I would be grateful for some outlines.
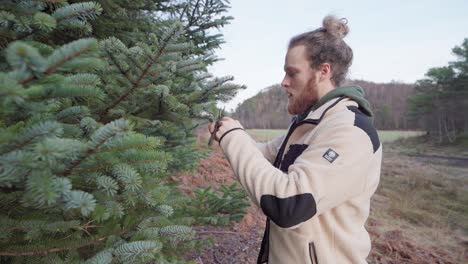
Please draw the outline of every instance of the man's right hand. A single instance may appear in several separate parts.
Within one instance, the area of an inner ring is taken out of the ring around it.
[[[233,119],[229,117],[223,117],[221,121],[219,121],[219,128],[215,135],[215,140],[218,141],[224,133],[234,128],[239,128],[244,129],[240,122],[237,120]],[[212,122],[208,127],[210,134],[212,134],[215,129],[216,122]]]

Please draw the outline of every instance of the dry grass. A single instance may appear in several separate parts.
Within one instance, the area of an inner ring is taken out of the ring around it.
[[[468,167],[455,168],[439,165],[419,162],[414,158],[403,156],[397,153],[385,153],[381,181],[379,188],[374,198],[368,229],[373,233],[374,247],[371,257],[371,263],[466,263],[468,259],[467,251],[468,219]],[[398,248],[402,244],[407,246]],[[444,262],[437,262],[442,258]]]

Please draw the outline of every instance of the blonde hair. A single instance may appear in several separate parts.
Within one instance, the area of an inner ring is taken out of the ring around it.
[[[288,48],[290,49],[296,46],[303,45],[306,47],[307,58],[312,68],[317,69],[322,63],[329,63],[331,67],[332,75],[331,79],[335,86],[339,86],[344,81],[349,68],[352,64],[353,54],[352,49],[344,42],[343,38],[346,37],[349,32],[348,21],[344,18],[338,19],[334,16],[330,15],[323,18],[322,27],[315,30],[303,33],[292,38],[289,43]]]

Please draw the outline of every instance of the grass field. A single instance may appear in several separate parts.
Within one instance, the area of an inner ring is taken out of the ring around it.
[[[418,131],[378,131],[380,139],[382,143],[386,143],[394,141],[402,138],[406,138],[418,136],[424,134],[424,132]],[[262,141],[268,141],[280,136],[287,132],[286,130],[278,129],[248,129],[247,132],[253,137],[257,140]]]

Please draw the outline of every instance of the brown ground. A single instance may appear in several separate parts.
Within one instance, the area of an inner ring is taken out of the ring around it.
[[[468,240],[460,233],[456,233],[452,230],[424,228],[416,230],[412,225],[406,225],[404,221],[400,221],[399,210],[393,211],[388,197],[378,191],[372,202],[372,211],[367,226],[373,242],[373,247],[368,259],[368,263],[391,264],[412,263],[417,264],[468,263]],[[263,234],[265,217],[256,207],[251,206],[245,216],[240,222],[228,227],[196,227],[199,239],[211,238],[214,242],[212,247],[205,250],[200,254],[194,253],[189,257],[200,264],[216,263],[220,264],[249,263],[255,263]],[[214,150],[210,156],[202,160],[196,173],[178,175],[177,179],[182,182],[181,189],[189,194],[194,187],[205,187],[210,185],[216,188],[221,184],[230,184],[235,181],[233,173],[221,150],[214,143]],[[382,177],[386,175],[398,175],[411,167],[424,168],[425,164],[414,161],[410,163],[400,163],[402,158],[392,154],[387,154],[383,164]],[[419,241],[424,239],[433,240],[438,239],[441,235],[443,241],[453,239],[446,243]],[[407,161],[408,157],[403,158]]]
[[[240,222],[228,227],[213,227],[207,226],[195,228],[200,239],[212,238],[214,242],[214,247],[207,249],[200,255],[195,256],[191,255],[199,264],[214,263],[224,263],[228,264],[237,263],[256,263],[256,259],[263,234],[265,219],[264,215],[253,205],[248,208],[248,212]],[[202,160],[196,173],[185,173],[178,176],[177,180],[181,182],[180,189],[189,194],[197,187],[204,187],[211,186],[216,189],[222,184],[229,185],[236,181],[233,173],[221,150],[217,146],[210,156]]]

